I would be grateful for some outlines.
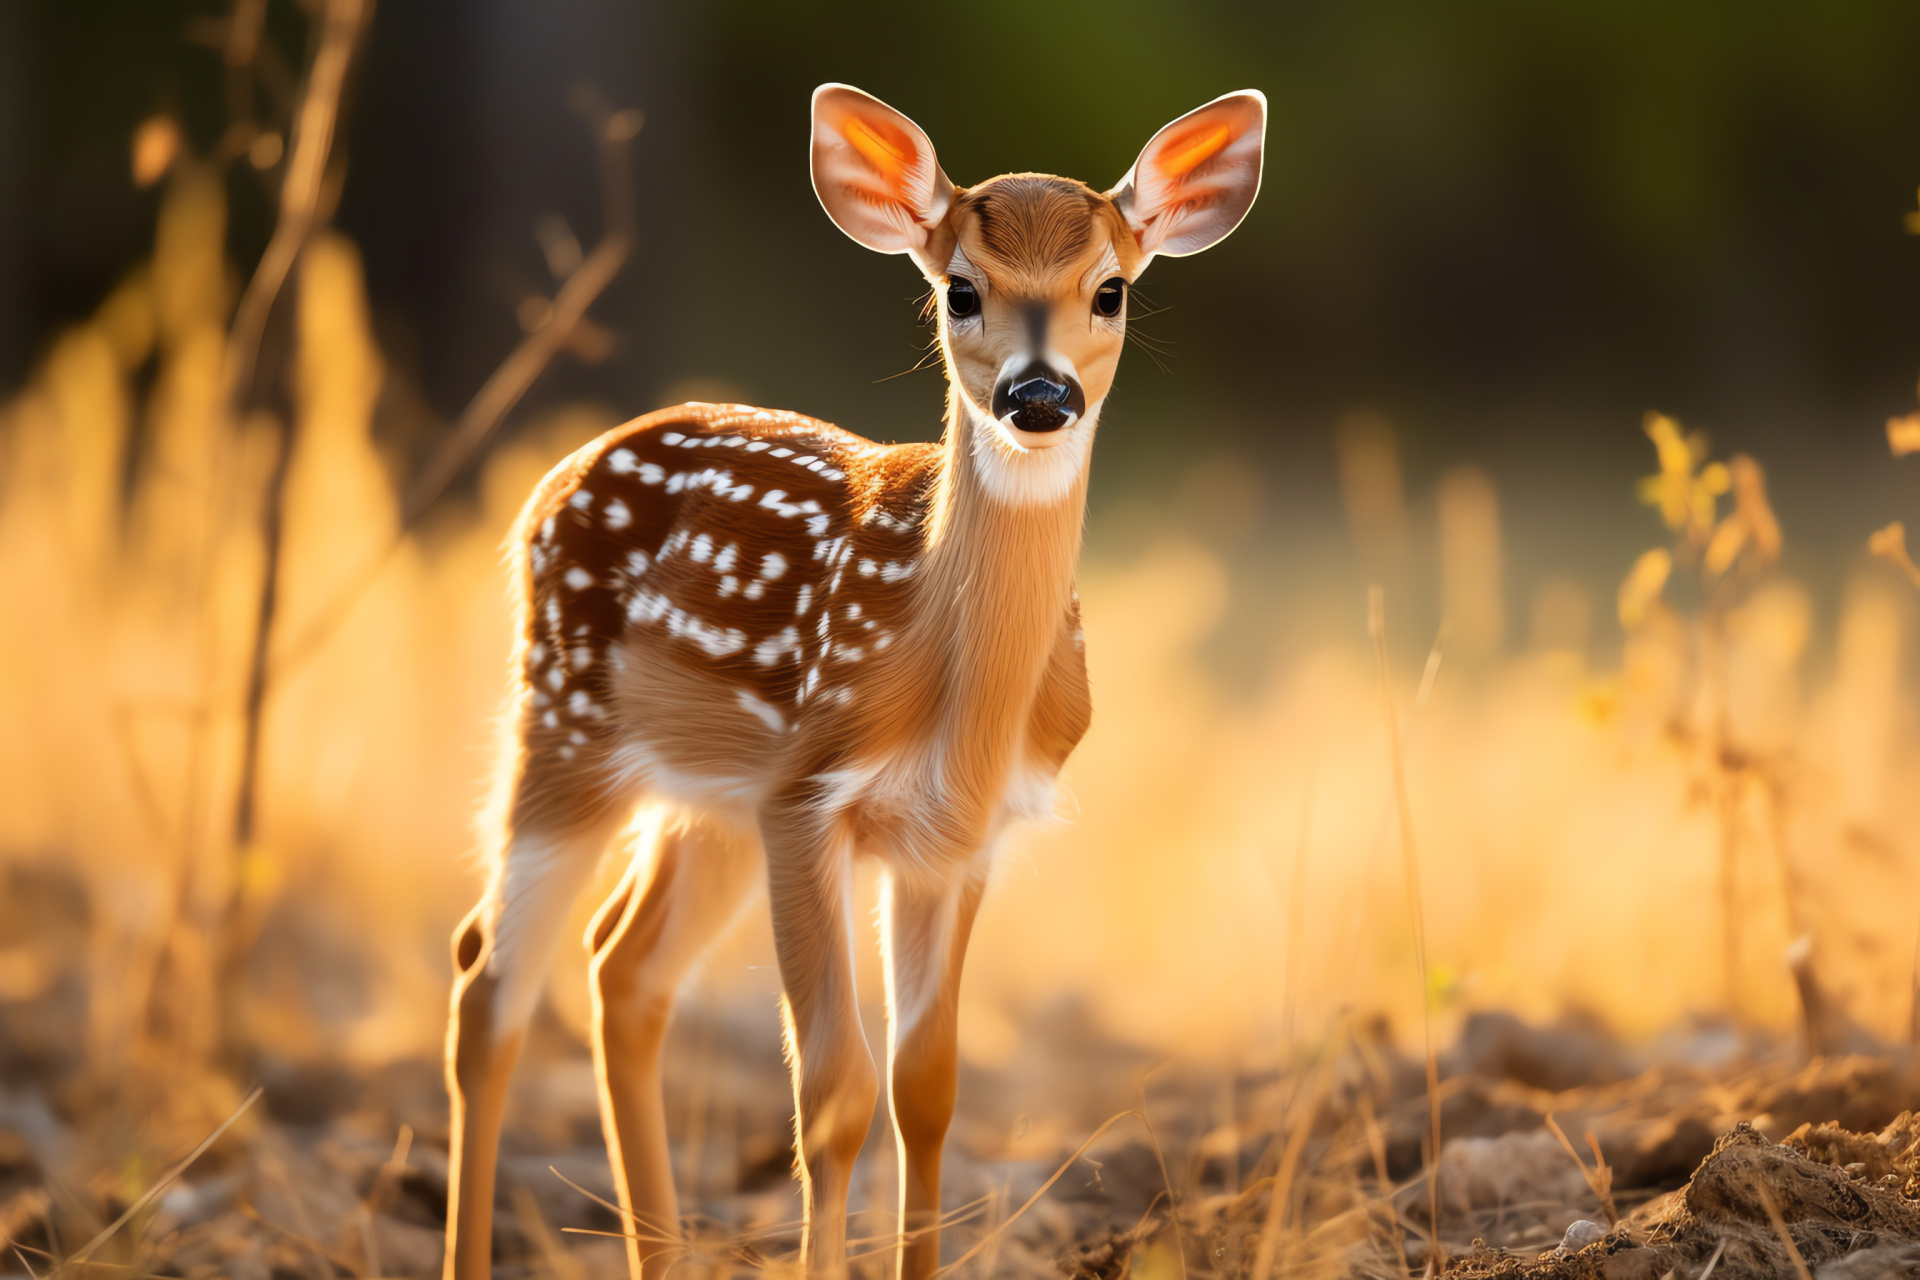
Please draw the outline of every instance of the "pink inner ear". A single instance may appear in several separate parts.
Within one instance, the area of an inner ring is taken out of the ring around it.
[[[1157,150],[1152,162],[1157,172],[1166,179],[1177,181],[1217,155],[1235,140],[1236,134],[1228,123],[1202,120],[1183,136],[1170,140]]]
[[[889,186],[897,190],[901,187],[906,167],[915,159],[915,149],[910,139],[881,122],[870,122],[858,116],[849,115],[844,122],[842,134],[858,153],[881,174]]]

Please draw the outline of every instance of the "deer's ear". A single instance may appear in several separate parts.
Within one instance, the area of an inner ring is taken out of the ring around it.
[[[1265,96],[1256,90],[1245,90],[1220,97],[1163,127],[1141,152],[1132,169],[1109,194],[1129,222],[1145,255],[1185,256],[1209,248],[1232,232],[1250,209],[1260,185],[1266,113]]]
[[[933,148],[925,133],[910,119],[870,95],[846,85],[826,84],[816,89],[812,101],[811,171],[815,192],[828,215],[850,238],[881,253],[920,253],[949,210],[954,194],[953,185],[939,167]]]

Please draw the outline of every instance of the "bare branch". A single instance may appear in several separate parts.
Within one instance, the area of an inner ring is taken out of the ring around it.
[[[562,282],[547,319],[515,348],[484,383],[404,497],[397,535],[317,615],[297,637],[283,646],[273,657],[273,674],[286,675],[315,654],[346,619],[408,535],[483,450],[505,418],[559,352],[567,348],[588,321],[587,311],[627,262],[637,235],[628,144],[642,125],[639,111],[610,111],[596,92],[582,91],[574,102],[592,124],[600,155],[605,220],[602,238]]]

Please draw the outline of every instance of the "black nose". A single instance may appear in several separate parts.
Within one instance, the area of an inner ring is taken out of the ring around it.
[[[1066,404],[1071,389],[1063,382],[1055,382],[1044,376],[1037,376],[1014,384],[1008,391],[1009,397],[1023,407],[1047,406],[1056,407]]]
[[[1044,364],[1035,361],[996,386],[993,398],[993,416],[1004,420],[1011,417],[1012,425],[1025,432],[1043,433],[1061,429],[1073,417],[1085,413],[1084,397],[1073,379],[1061,375]]]

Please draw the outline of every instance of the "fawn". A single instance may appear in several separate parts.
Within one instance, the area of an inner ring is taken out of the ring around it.
[[[956,1098],[956,1004],[964,952],[996,842],[1011,819],[1048,814],[1056,775],[1090,721],[1075,579],[1093,437],[1124,341],[1129,286],[1154,256],[1195,254],[1232,232],[1259,189],[1266,100],[1251,90],[1221,97],[1162,128],[1111,192],[1053,176],[1014,173],[956,189],[913,121],[857,89],[827,84],[812,99],[812,177],[826,214],[855,241],[885,254],[907,253],[936,291],[949,396],[941,442],[883,446],[805,416],[735,405],[685,404],[616,428],[559,465],[531,495],[510,542],[520,623],[489,888],[456,932],[447,1067],[453,1114],[446,1276],[466,1280],[490,1273],[494,1172],[506,1086],[567,910],[643,799],[672,806],[655,848],[641,852],[591,925],[592,1041],[606,1138],[635,1277],[660,1275],[683,1252],[661,1091],[660,1052],[678,985],[705,949],[767,883],[781,978],[805,1215],[800,1258],[810,1275],[844,1275],[848,1181],[879,1091],[854,999],[849,863],[856,854],[884,860],[882,934],[889,1026],[888,1085],[900,1161],[898,1271],[925,1278],[938,1268],[941,1150]]]

